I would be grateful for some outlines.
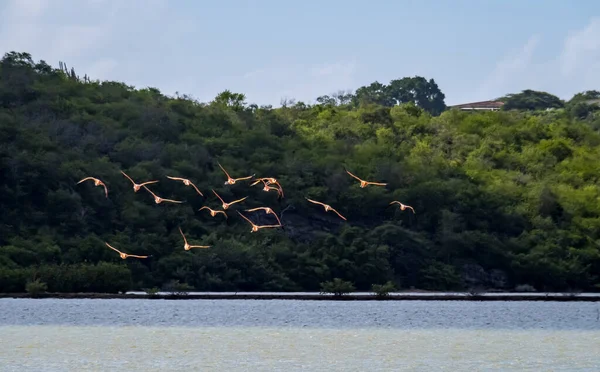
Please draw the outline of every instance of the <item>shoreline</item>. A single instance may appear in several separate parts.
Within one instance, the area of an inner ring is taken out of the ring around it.
[[[577,302],[600,302],[600,293],[596,296],[582,296],[575,294],[530,294],[526,295],[518,294],[513,295],[506,293],[500,295],[490,294],[480,295],[467,293],[463,294],[429,294],[425,295],[413,294],[392,293],[385,297],[379,297],[373,294],[357,295],[348,294],[341,296],[336,296],[329,294],[297,294],[291,293],[269,294],[258,294],[254,293],[248,294],[240,293],[222,294],[159,294],[155,295],[141,294],[82,293],[45,293],[34,295],[26,293],[0,293],[0,298],[6,298],[21,299],[25,298],[34,299],[140,299],[163,300],[285,300],[312,301],[476,301],[480,302],[495,301],[540,301]]]

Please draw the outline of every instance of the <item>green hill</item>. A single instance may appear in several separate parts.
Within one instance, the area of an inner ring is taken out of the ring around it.
[[[468,113],[443,109],[443,95],[389,100],[380,105],[359,97],[368,87],[348,97],[320,97],[319,104],[291,103],[277,109],[246,104],[244,95],[225,91],[208,104],[183,97],[169,98],[153,88],[137,89],[115,82],[97,82],[31,59],[27,53],[7,53],[0,63],[0,292],[23,292],[27,282],[40,278],[52,292],[109,292],[164,286],[176,280],[200,290],[278,291],[319,290],[319,283],[338,277],[353,282],[359,291],[392,280],[400,287],[444,290],[477,287],[508,289],[527,284],[539,290],[598,289],[600,282],[600,187],[600,137],[595,112],[579,120],[564,109],[545,112],[512,111]],[[226,178],[217,161],[233,176],[276,177],[284,188],[282,199],[247,180],[224,186]],[[280,214],[284,228],[250,231],[250,225],[234,211],[240,211],[260,225],[273,223],[273,216],[243,210],[267,205]],[[121,169],[137,181],[160,180],[148,187],[161,197],[184,201],[180,204],[156,203],[144,188],[135,193]],[[197,210],[205,205],[215,209],[221,206],[212,189],[227,200],[249,197],[227,210],[228,219]],[[108,199],[92,182],[76,183],[87,175],[101,178],[109,189]],[[307,201],[306,197],[329,204],[347,218],[347,222]],[[131,254],[152,255],[149,259],[121,259],[104,242]],[[184,251],[179,226],[191,244],[207,244],[212,248]],[[363,188],[344,169],[368,180],[388,184]],[[205,197],[198,195],[194,189],[165,176],[185,177],[193,181]],[[395,199],[414,207],[416,214],[388,204]],[[393,85],[401,98],[403,84]]]

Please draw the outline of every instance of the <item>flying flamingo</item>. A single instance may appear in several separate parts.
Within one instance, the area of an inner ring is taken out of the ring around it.
[[[371,185],[384,186],[388,184],[386,183],[382,183],[366,181],[356,176],[347,170],[346,171],[347,173],[354,178],[360,181],[360,186],[361,188],[365,188],[367,185]]]
[[[184,185],[188,186],[192,186],[196,191],[199,195],[204,196],[200,190],[188,179],[177,177],[165,176],[168,178],[173,180],[177,180],[182,181]]]
[[[83,182],[87,180],[93,180],[94,182],[94,186],[103,186],[105,191],[105,196],[108,197],[108,191],[106,185],[99,179],[92,177],[87,177],[76,183],[78,184]]]
[[[265,181],[267,185],[274,184],[279,184],[276,178],[268,177],[264,177],[266,178],[259,178],[256,183],[251,184],[254,185],[260,181]]]
[[[134,192],[135,192],[139,191],[141,187],[145,185],[152,184],[159,182],[158,180],[149,181],[139,184],[138,184],[130,177],[124,172],[121,169],[121,173],[132,182]]]
[[[219,198],[222,203],[222,207],[224,210],[228,209],[231,205],[242,201],[246,199],[247,197],[242,198],[228,203],[224,202],[224,200],[212,189],[213,193]]]
[[[255,176],[253,175],[247,177],[237,178],[236,179],[232,178],[224,168],[218,162],[218,164],[221,169],[225,174],[227,176],[227,180],[224,184],[228,185],[226,184],[232,185],[236,183],[238,181],[251,179],[251,178]]]
[[[180,227],[179,230],[184,240],[184,250],[188,251],[193,248],[210,248],[210,246],[192,245],[188,244],[188,242],[184,234],[181,229]]]
[[[323,206],[326,212],[328,211],[332,211],[336,213],[338,216],[344,220],[348,220],[343,216],[336,210],[329,205],[313,200],[306,198],[309,202]]]
[[[403,211],[407,209],[411,209],[413,212],[414,215],[415,213],[414,208],[412,206],[406,205],[398,201],[392,201],[390,204],[390,205],[395,204],[399,204],[399,209]]]
[[[154,199],[156,204],[159,204],[163,202],[180,203],[182,203],[182,201],[178,201],[169,199],[162,198],[158,196],[155,194],[145,186],[143,186],[147,191],[153,195]]]
[[[121,251],[113,247],[106,242],[104,243],[111,249],[119,253],[120,257],[123,259],[125,259],[129,257],[138,258],[147,258],[151,256],[149,255],[144,256],[128,254]]]
[[[281,222],[279,218],[275,212],[269,207],[256,207],[258,208],[248,209],[247,208],[246,212],[253,212],[259,210],[263,210],[267,213],[265,214],[273,214],[276,218],[278,221],[279,225],[281,225]]]
[[[236,212],[253,226],[252,227],[251,232],[256,232],[260,229],[265,228],[274,228],[281,227],[281,225],[260,225],[260,226],[255,224],[249,219],[238,211]]]
[[[225,218],[229,218],[228,217],[225,211],[214,210],[209,207],[205,206],[204,206],[200,208],[199,211],[204,209],[208,209],[210,213],[211,216],[214,217],[218,214],[220,213],[224,214]]]
[[[264,186],[262,190],[266,192],[273,191],[271,190],[275,190],[278,192],[278,196],[279,198],[283,198],[284,196],[282,188],[280,184],[279,183],[275,183],[278,187],[269,186],[269,183],[263,179],[260,179],[251,184],[252,187],[260,182],[263,182]]]

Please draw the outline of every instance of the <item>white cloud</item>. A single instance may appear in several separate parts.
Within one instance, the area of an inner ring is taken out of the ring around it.
[[[490,97],[491,94],[503,95],[496,92],[503,91],[505,92],[511,89],[514,81],[522,81],[524,75],[526,75],[532,64],[532,58],[536,48],[540,41],[540,35],[533,35],[528,40],[518,51],[512,53],[499,62],[492,73],[481,86],[479,95],[483,97]]]
[[[566,39],[563,50],[559,58],[561,69],[561,73],[565,76],[573,76],[580,72],[587,73],[591,69],[596,71],[600,58],[600,17],[594,17],[588,25],[582,30],[575,32]]]
[[[527,89],[542,90],[556,95],[563,99],[569,99],[575,93],[592,89],[600,89],[600,17],[594,17],[584,28],[576,30],[566,37],[558,54],[543,61],[536,61],[535,54],[541,43],[541,35],[534,35],[516,52],[510,53],[498,63],[490,75],[481,85],[477,96],[483,99],[492,99],[510,93],[514,93]]]

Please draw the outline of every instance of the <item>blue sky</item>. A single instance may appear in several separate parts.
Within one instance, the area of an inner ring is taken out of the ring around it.
[[[496,98],[507,93],[529,89],[544,90],[566,99],[580,91],[600,88],[600,1],[516,0],[405,0],[387,1],[329,0],[279,1],[189,0],[5,0],[0,3],[0,52],[15,51],[30,52],[35,60],[42,59],[55,66],[61,61],[94,79],[122,81],[137,87],[156,87],[166,94],[184,93],[206,102],[225,89],[246,94],[249,103],[278,105],[283,97],[312,103],[316,97],[342,90],[352,90],[375,81],[386,83],[395,78],[418,75],[435,79],[445,95],[448,105]]]

